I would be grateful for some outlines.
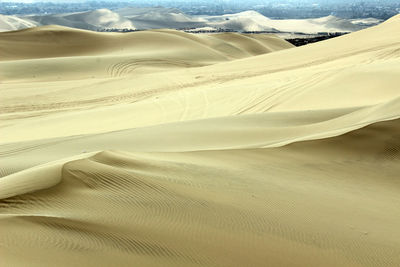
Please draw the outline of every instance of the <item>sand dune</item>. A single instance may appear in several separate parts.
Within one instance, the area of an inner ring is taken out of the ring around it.
[[[0,266],[130,266],[142,266],[400,266],[400,233],[398,226],[400,155],[400,32],[400,15],[380,25],[330,40],[296,48],[273,36],[229,34],[200,36],[169,30],[157,30],[124,34],[104,34],[51,26],[0,34],[1,123],[0,128]],[[140,65],[123,72],[128,58]]]
[[[11,31],[23,29],[27,28],[31,28],[37,26],[37,24],[32,21],[26,20],[15,16],[11,16],[5,15],[0,14],[0,32],[7,31]]]

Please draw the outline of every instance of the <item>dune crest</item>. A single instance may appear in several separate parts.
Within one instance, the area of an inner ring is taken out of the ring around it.
[[[61,182],[62,178],[61,174],[62,174],[63,165],[68,162],[91,156],[96,153],[86,153],[83,155],[75,156],[71,158],[59,160],[41,165],[19,172],[11,174],[0,179],[0,199],[3,199],[15,196],[34,192],[40,190],[51,188]]]

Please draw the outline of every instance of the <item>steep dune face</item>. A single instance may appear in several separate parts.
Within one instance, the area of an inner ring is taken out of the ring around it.
[[[21,43],[26,38],[35,44],[35,35],[44,29],[13,33],[0,40],[0,46],[6,48],[9,59],[2,61],[0,152],[0,247],[2,262],[12,266],[72,266],[129,266],[133,263],[144,266],[400,266],[400,239],[398,207],[400,160],[400,93],[398,89],[400,65],[400,15],[379,26],[341,37],[303,47],[281,50],[286,44],[275,37],[230,34],[196,36],[168,30],[135,33],[123,36],[71,31],[103,42],[94,53],[77,49],[67,56],[68,46],[59,45],[61,29],[47,41],[49,47],[60,47],[59,53],[50,57],[36,49],[17,56],[22,47],[9,45]],[[146,68],[108,76],[103,67],[133,53],[138,57],[185,59],[190,64],[173,70],[164,67],[157,71],[153,62]],[[41,81],[22,76],[21,72],[34,73],[26,67],[37,62]],[[118,45],[106,38],[132,40],[122,51],[114,51]],[[70,71],[52,70],[64,79],[54,81],[50,68],[44,66],[70,67]],[[175,44],[166,53],[165,41]],[[101,62],[90,61],[97,52]],[[157,38],[154,45],[147,38]],[[210,64],[196,68],[196,64]]]

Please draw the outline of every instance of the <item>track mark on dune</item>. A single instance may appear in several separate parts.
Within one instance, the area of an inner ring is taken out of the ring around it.
[[[204,100],[204,105],[202,106],[203,110],[202,118],[207,118],[208,114],[208,111],[210,107],[210,103],[207,92],[205,90],[201,90],[202,95]]]
[[[323,77],[328,76],[329,74],[320,73],[316,73],[310,77],[297,79],[294,81],[279,87],[273,89],[266,94],[264,88],[261,88],[249,95],[248,94],[248,98],[253,97],[247,102],[245,102],[245,107],[238,110],[237,114],[244,114],[252,112],[265,112],[289,100],[306,91],[311,87],[323,81]]]
[[[129,74],[135,70],[141,67],[172,67],[170,66],[183,68],[196,67],[205,66],[205,64],[199,63],[195,63],[177,59],[131,59],[125,61],[119,62],[109,66],[107,69],[107,71],[111,77],[118,77]]]
[[[389,49],[380,53],[376,56],[376,58],[382,60],[386,60],[390,59],[399,58],[400,56],[400,48],[395,48],[393,49]]]

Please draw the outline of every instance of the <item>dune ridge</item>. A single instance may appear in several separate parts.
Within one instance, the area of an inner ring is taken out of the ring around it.
[[[294,46],[272,35],[264,37],[266,35],[252,35],[250,39],[235,33],[227,33],[207,35],[195,35],[173,30],[157,30],[136,32],[120,34],[121,33],[104,33],[88,31],[54,25],[49,25],[23,30],[1,33],[0,36],[2,52],[1,54],[1,61],[43,58],[111,54],[120,54],[125,55],[129,53],[143,53],[151,51],[155,52],[160,49],[173,51],[177,49],[181,51],[185,49],[199,50],[204,50],[209,53],[227,57],[238,57],[242,54],[256,55],[281,49],[293,47]],[[22,41],[31,43],[30,50],[24,49],[27,43],[22,43]],[[166,43],[173,43],[174,47],[165,46]],[[252,47],[259,45],[259,47],[258,51]],[[240,49],[235,45],[236,43],[241,44]],[[203,57],[207,58],[204,53]]]
[[[3,83],[30,81],[34,82],[65,81],[80,79],[90,79],[95,82],[99,79],[114,77],[122,77],[136,73],[140,74],[158,71],[204,66],[226,61],[262,54],[293,47],[291,44],[275,36],[258,36],[246,38],[233,33],[199,36],[171,30],[156,30],[121,34],[117,33],[99,33],[56,26],[43,26],[33,29],[12,32],[0,33],[0,78]],[[30,45],[30,49],[25,49],[27,41]]]
[[[95,153],[87,153],[84,155],[75,156],[71,159],[72,158],[63,159],[37,166],[23,171],[8,175],[0,180],[0,185],[1,189],[0,194],[0,199],[4,199],[15,196],[19,195],[33,192],[49,188],[54,186],[61,182],[62,178],[61,176],[63,165],[68,162],[79,159],[83,157],[89,157]]]
[[[276,37],[232,34],[196,36],[172,30],[157,30],[120,35],[108,35],[52,26],[0,34],[0,51],[9,58],[0,62],[1,79],[0,128],[0,266],[132,266],[227,266],[400,266],[399,196],[400,150],[400,52],[400,15],[378,26],[337,38],[294,49]],[[116,65],[125,67],[127,55],[142,62],[142,67],[112,75],[106,71]],[[173,68],[159,60],[172,60],[185,63]],[[27,39],[36,47],[29,51],[20,44]],[[99,41],[97,51],[85,51],[90,44]],[[43,51],[39,49],[42,38],[48,38]],[[156,40],[170,41],[170,50]],[[81,49],[71,50],[71,45],[82,45]],[[157,44],[147,45],[147,40],[153,40]],[[82,37],[86,38],[82,44],[77,40]],[[70,43],[60,43],[65,37]]]

